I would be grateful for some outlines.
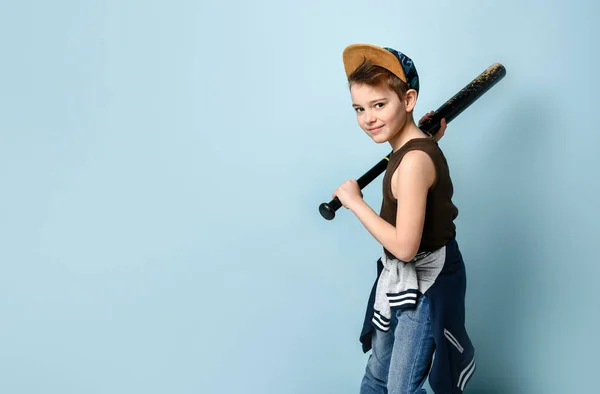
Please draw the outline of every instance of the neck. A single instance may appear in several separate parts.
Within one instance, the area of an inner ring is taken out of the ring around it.
[[[394,152],[398,150],[409,141],[415,138],[421,138],[428,137],[428,135],[418,128],[411,116],[407,118],[407,120],[398,133],[393,137],[389,141],[390,144]]]

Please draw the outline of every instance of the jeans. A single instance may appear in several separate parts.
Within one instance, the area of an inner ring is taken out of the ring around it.
[[[389,332],[383,332],[373,328],[372,347],[360,388],[360,394],[373,394],[377,393],[394,394],[425,394],[426,390],[422,388],[431,366],[435,346],[430,319],[430,309],[429,302],[426,296],[420,294],[416,308],[403,310],[392,310],[391,325]]]

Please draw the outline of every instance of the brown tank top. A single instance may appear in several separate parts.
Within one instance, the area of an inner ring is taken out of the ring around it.
[[[389,223],[395,226],[396,222],[397,202],[393,195],[391,185],[392,176],[406,153],[415,149],[424,151],[431,157],[436,169],[436,178],[428,193],[423,231],[419,251],[433,251],[443,246],[456,235],[454,220],[458,215],[458,208],[452,203],[453,187],[446,158],[433,137],[424,137],[410,140],[397,151],[392,153],[383,179],[383,198],[380,212],[380,216]],[[396,258],[388,250],[384,248],[385,253],[391,258]]]

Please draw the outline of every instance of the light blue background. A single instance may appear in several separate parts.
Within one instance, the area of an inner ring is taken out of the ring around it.
[[[390,151],[388,145],[374,145],[355,123],[340,56],[347,44],[364,42],[399,48],[415,60],[422,86],[416,117],[436,108],[494,62],[506,65],[508,76],[451,124],[441,144],[450,162],[459,210],[458,237],[468,269],[468,328],[478,352],[478,367],[468,393],[597,393],[598,313],[599,156],[597,47],[599,6],[593,1],[335,1],[114,1],[3,1],[0,14],[0,185],[0,392],[8,394],[235,393],[317,394],[357,393],[365,362],[358,337],[380,247],[350,212],[342,209],[334,221],[322,220],[317,209],[345,179],[358,177]],[[364,189],[365,199],[378,210],[381,180]]]

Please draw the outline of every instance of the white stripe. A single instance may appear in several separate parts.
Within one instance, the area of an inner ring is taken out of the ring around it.
[[[389,327],[387,327],[381,326],[380,322],[375,319],[372,319],[373,323],[383,331],[387,332],[389,329]]]
[[[444,334],[449,341],[458,349],[460,353],[463,353],[464,349],[463,348],[453,335],[446,329],[444,329]]]
[[[457,387],[459,387],[462,385],[463,375],[473,366],[474,366],[475,359],[473,358],[472,360],[466,368],[460,374],[458,382]]]
[[[390,306],[395,307],[393,306],[398,306],[406,304],[416,304],[416,301],[414,300],[404,300],[406,301],[396,302],[390,302]]]
[[[373,318],[374,319],[378,321],[382,326],[389,327],[391,323],[392,322],[387,322],[381,318],[381,316],[377,314],[375,314]]]
[[[383,316],[379,311],[375,311],[374,313],[374,317],[379,319],[378,320],[382,323],[381,324],[388,326],[391,324],[391,321],[386,320]]]
[[[416,298],[417,296],[417,294],[412,293],[414,294],[408,293],[410,294],[398,295],[392,296],[388,296],[388,298],[390,301],[395,300],[399,300],[407,298]]]
[[[471,375],[472,375],[475,369],[475,363],[473,363],[473,366],[470,371],[465,377],[461,385],[461,391],[464,391],[464,388]]]

